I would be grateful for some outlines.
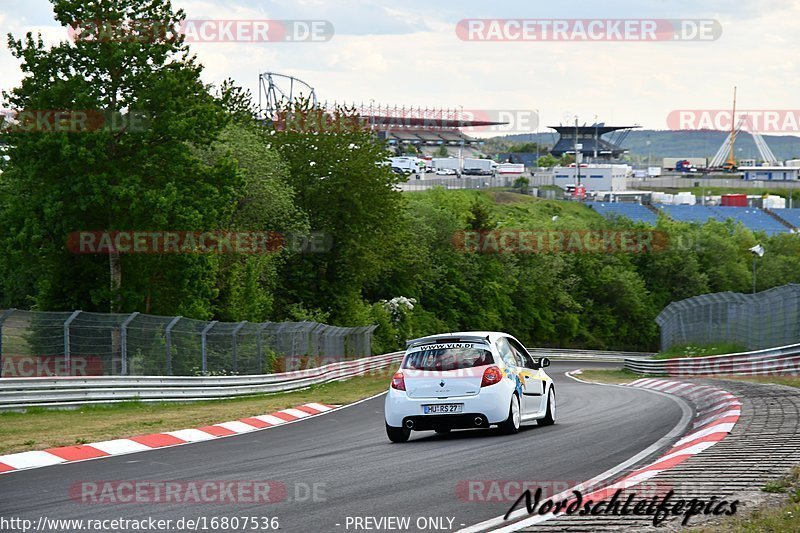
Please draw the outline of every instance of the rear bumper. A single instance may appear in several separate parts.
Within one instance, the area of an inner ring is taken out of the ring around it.
[[[474,424],[474,419],[479,416],[484,419],[483,427],[505,421],[508,417],[510,401],[514,390],[512,383],[504,381],[495,385],[481,390],[479,396],[461,396],[444,399],[430,398],[409,398],[405,392],[390,389],[385,399],[385,421],[389,426],[400,427],[409,419],[414,420],[414,429],[434,429],[434,425],[454,428],[462,428],[481,427]],[[464,404],[463,413],[427,415],[423,414],[423,405],[457,403]]]
[[[414,424],[410,429],[421,431],[426,430],[431,430],[439,428],[458,429],[481,428],[485,428],[489,427],[489,423],[485,415],[478,413],[462,413],[464,414],[442,415],[426,415],[408,416],[403,419],[402,423],[403,427],[407,427],[409,423]]]

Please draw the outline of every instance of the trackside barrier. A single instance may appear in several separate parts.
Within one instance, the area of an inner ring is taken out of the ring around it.
[[[800,375],[800,343],[786,346],[759,350],[755,351],[704,357],[649,360],[627,358],[623,361],[625,369],[641,374],[647,374],[657,376],[672,376],[679,377],[721,375],[784,375],[795,376]]]
[[[547,357],[551,359],[572,360],[592,360],[600,362],[620,362],[624,359],[629,358],[642,359],[651,357],[656,354],[649,352],[630,352],[599,350],[587,350],[554,348],[531,348],[527,351],[534,357]]]
[[[255,394],[283,392],[305,388],[312,385],[341,380],[397,365],[401,362],[404,352],[396,352],[388,354],[329,364],[317,368],[263,375],[204,377],[151,377],[129,376],[105,377],[7,378],[0,380],[0,410],[11,410],[37,406],[47,407],[70,406],[128,401],[172,402],[231,398]]]

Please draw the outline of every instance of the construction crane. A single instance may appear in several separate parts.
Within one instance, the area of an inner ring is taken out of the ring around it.
[[[748,124],[748,129],[752,136],[761,158],[767,165],[774,165],[778,164],[777,158],[768,146],[762,136],[755,128],[750,117],[745,114],[740,117],[738,122],[734,122],[736,110],[736,94],[737,88],[734,86],[733,112],[731,123],[731,131],[710,163],[709,168],[714,168],[721,169],[726,172],[732,172],[737,170],[737,164],[735,158],[735,140],[745,124]]]
[[[737,86],[734,87],[733,108],[731,118],[731,124],[730,147],[727,161],[723,167],[724,170],[732,172],[736,170],[736,161],[734,157],[735,152],[734,149],[735,145],[736,131],[734,127],[734,122],[736,114],[736,98]]]

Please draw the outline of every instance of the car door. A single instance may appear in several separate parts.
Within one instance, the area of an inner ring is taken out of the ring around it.
[[[545,383],[539,366],[530,355],[526,349],[516,339],[509,337],[507,341],[522,362],[522,368],[520,371],[520,378],[522,383],[524,411],[526,415],[535,415],[543,412],[543,407]]]

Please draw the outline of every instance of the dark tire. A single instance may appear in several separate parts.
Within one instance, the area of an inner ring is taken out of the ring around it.
[[[438,434],[447,434],[451,432],[451,428],[447,427],[442,427],[438,428],[435,428],[435,432]]]
[[[392,442],[397,443],[402,443],[408,441],[412,430],[402,427],[396,427],[390,426],[386,423],[386,432],[388,437]]]
[[[545,426],[554,425],[556,418],[556,409],[555,394],[551,386],[548,395],[548,399],[545,417],[538,420],[537,425],[541,426]]]
[[[498,427],[501,434],[513,434],[519,431],[521,420],[521,416],[519,400],[518,396],[515,393],[512,397],[509,408],[509,414],[507,419],[499,424]]]

